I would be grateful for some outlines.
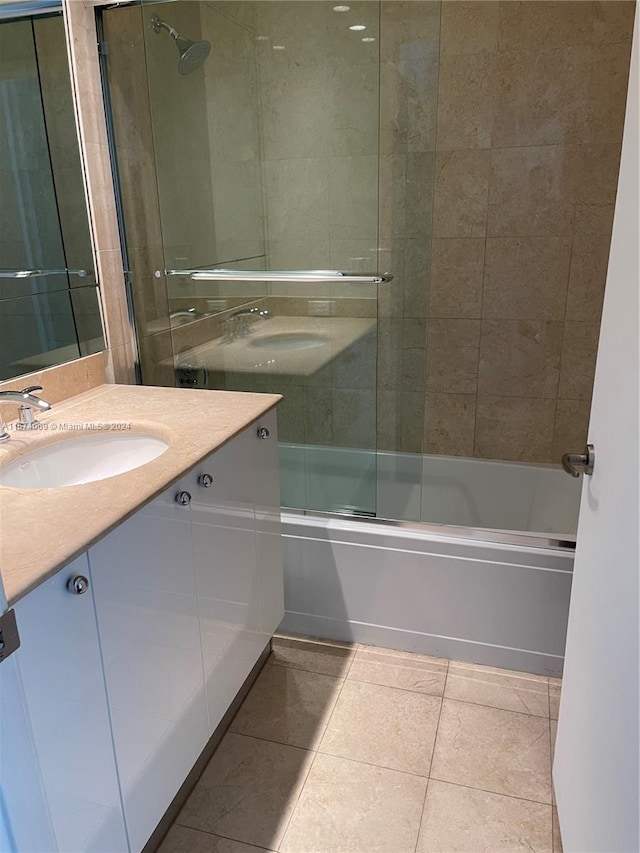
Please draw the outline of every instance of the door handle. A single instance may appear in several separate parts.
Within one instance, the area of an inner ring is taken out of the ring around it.
[[[562,466],[565,472],[571,476],[577,478],[581,474],[592,475],[595,463],[595,449],[593,444],[586,444],[584,454],[567,453],[562,455]]]

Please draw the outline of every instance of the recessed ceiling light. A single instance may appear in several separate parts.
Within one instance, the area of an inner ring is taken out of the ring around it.
[[[345,5],[337,5],[333,7],[333,11],[338,12],[346,12],[350,11],[351,6]]]
[[[273,45],[272,47],[274,51],[275,50],[281,51],[286,49],[285,46],[281,45]]]
[[[353,31],[362,31],[366,29],[366,25],[356,24],[349,27],[349,29]]]
[[[367,43],[371,43],[376,41],[376,38],[372,37],[363,37],[361,40],[362,42]]]

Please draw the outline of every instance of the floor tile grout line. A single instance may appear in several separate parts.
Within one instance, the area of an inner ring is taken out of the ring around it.
[[[417,853],[425,813],[433,762],[435,754],[436,745],[444,701],[450,665],[448,660],[446,668],[438,718],[435,731],[433,745],[429,765],[429,771],[422,807],[418,824],[418,831],[416,837],[416,842],[414,848],[414,853]]]
[[[498,796],[505,797],[519,801],[532,803],[538,805],[545,806],[551,809],[553,808],[552,803],[519,796],[512,794],[507,794],[503,792],[474,786],[446,779],[439,778],[436,776],[430,775],[430,780],[441,783],[464,788]]]
[[[170,831],[173,826],[178,826],[213,837],[231,841],[242,844],[247,844],[267,853],[276,853],[272,848],[268,848],[261,845],[251,843],[216,832],[211,832],[207,830],[181,823],[176,818],[169,830]]]
[[[486,708],[492,710],[496,710],[519,715],[519,716],[533,719],[544,720],[548,720],[552,718],[506,708],[467,700],[459,699],[455,697],[447,696],[443,694],[443,701],[445,700],[449,701],[481,708]]]

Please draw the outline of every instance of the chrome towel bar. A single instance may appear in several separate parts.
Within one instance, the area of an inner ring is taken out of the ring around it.
[[[187,277],[192,280],[203,281],[232,281],[297,283],[332,282],[368,284],[378,284],[391,281],[393,277],[391,273],[377,274],[359,274],[333,270],[286,270],[282,271],[264,270],[197,269],[199,270],[157,270],[154,275],[159,278],[166,275]]]

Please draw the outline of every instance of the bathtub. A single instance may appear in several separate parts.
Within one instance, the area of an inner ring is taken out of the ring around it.
[[[572,540],[579,505],[579,485],[554,467],[474,460],[283,445],[281,449],[283,500],[334,511],[283,509],[283,545],[285,580],[285,631],[375,645],[558,677],[562,672],[573,564]],[[360,512],[377,512],[378,517],[346,517],[352,506]]]

